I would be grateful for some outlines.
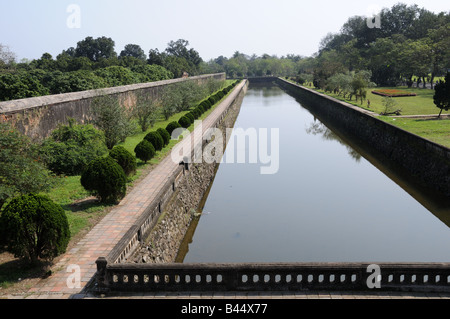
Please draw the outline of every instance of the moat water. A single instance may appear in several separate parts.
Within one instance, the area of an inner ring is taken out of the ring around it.
[[[279,130],[279,168],[275,174],[261,174],[261,163],[222,163],[218,168],[215,178],[200,210],[201,215],[192,225],[179,254],[178,262],[190,263],[213,262],[379,262],[450,262],[450,229],[444,222],[345,142],[316,118],[296,99],[275,85],[251,85],[243,101],[234,129],[268,129],[275,128]],[[235,151],[228,147],[225,152]],[[269,151],[276,148],[269,146]]]

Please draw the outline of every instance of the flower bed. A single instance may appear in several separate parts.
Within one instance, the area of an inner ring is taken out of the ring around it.
[[[412,96],[416,96],[416,93],[411,93],[406,91],[395,89],[382,89],[380,90],[376,90],[372,91],[373,94],[382,95],[380,96],[397,97]]]

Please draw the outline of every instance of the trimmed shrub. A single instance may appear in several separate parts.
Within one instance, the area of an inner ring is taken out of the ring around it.
[[[123,198],[126,193],[126,185],[127,179],[124,171],[120,165],[112,158],[108,156],[95,159],[89,165],[81,177],[81,183],[83,187],[93,195],[98,197],[103,203],[114,203]]]
[[[159,133],[155,131],[152,131],[145,136],[144,139],[150,142],[154,147],[156,151],[159,151],[163,149],[164,145],[165,144],[163,139]]]
[[[211,105],[215,105],[216,103],[216,101],[215,96],[212,96],[208,98],[208,102],[209,101]]]
[[[0,217],[0,228],[3,238],[3,242],[7,245],[7,250],[15,255],[15,257],[23,258],[31,262],[35,262],[40,258],[50,260],[65,252],[70,239],[70,232],[67,217],[63,209],[46,196],[33,194],[28,194],[12,199],[4,209]]]
[[[201,104],[200,102],[200,106],[204,107],[202,108],[206,110],[207,110],[211,108],[212,105],[211,104],[209,101],[210,100],[207,100],[203,101]]]
[[[197,107],[197,108],[202,114],[205,113],[206,109],[202,106],[200,105],[198,106]]]
[[[193,122],[194,124],[195,119],[196,119],[191,112],[188,113],[184,116],[188,117],[192,125]]]
[[[183,118],[182,116],[178,122],[179,123],[181,127],[186,128],[187,128],[192,124],[189,118],[185,116],[183,116]]]
[[[156,153],[156,151],[154,147],[150,142],[145,139],[139,143],[135,148],[135,153],[137,158],[146,163],[154,157]]]
[[[159,128],[158,130],[157,128],[157,131],[163,139],[164,140],[164,144],[167,145],[169,144],[171,139],[171,135],[167,132],[167,130],[163,128]]]
[[[122,168],[127,176],[129,176],[136,171],[137,165],[135,156],[134,156],[127,150],[122,146],[116,146],[109,152],[109,156],[113,158]]]
[[[167,132],[171,135],[173,131],[177,128],[179,128],[182,126],[179,123],[174,121],[174,122],[169,123],[166,128]]]
[[[201,110],[199,110],[196,108],[190,112],[194,115],[195,119],[197,119],[202,115],[200,111]]]

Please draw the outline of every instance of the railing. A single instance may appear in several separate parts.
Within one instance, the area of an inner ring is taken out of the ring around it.
[[[450,292],[450,263],[383,263],[379,264],[359,263],[282,263],[218,264],[108,264],[105,258],[99,258],[97,262],[97,288],[112,291],[132,291],[136,292],[151,291],[301,291],[310,290],[341,291],[362,291],[366,290],[440,292]],[[373,264],[376,268],[369,268]]]

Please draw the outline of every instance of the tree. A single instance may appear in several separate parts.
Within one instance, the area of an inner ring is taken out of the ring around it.
[[[120,165],[110,156],[98,158],[89,163],[87,168],[81,176],[81,185],[93,195],[98,197],[102,203],[115,203],[126,195],[126,185],[127,179],[124,171]]]
[[[144,139],[135,147],[135,153],[137,158],[146,163],[154,157],[156,153],[156,151],[153,145],[148,141]]]
[[[96,75],[104,79],[108,87],[120,86],[133,84],[139,82],[137,78],[133,72],[129,69],[124,67],[118,66],[109,66],[95,71],[95,75]]]
[[[85,57],[89,58],[92,62],[98,62],[102,59],[106,59],[113,58],[117,56],[116,52],[114,51],[115,43],[111,38],[104,37],[100,37],[96,39],[92,37],[86,37],[85,39],[77,43],[77,46],[74,53],[74,57]]]
[[[177,110],[178,112],[187,110],[193,106],[206,96],[206,90],[200,85],[193,81],[186,80],[180,83],[175,84],[175,88],[178,92],[181,98],[181,103],[177,106],[179,107]]]
[[[122,168],[127,176],[129,176],[135,172],[137,167],[136,160],[136,158],[127,150],[122,146],[116,146],[109,152],[109,156],[115,160]]]
[[[24,258],[31,262],[35,262],[40,258],[47,259],[51,259],[65,252],[70,239],[70,232],[67,218],[63,209],[46,196],[33,194],[27,194],[13,199],[8,204],[3,211],[0,217],[0,228],[5,241],[7,245],[7,249],[17,257]]]
[[[139,45],[133,44],[127,44],[121,52],[119,56],[122,57],[133,57],[141,60],[146,61],[147,58],[144,51]]]
[[[136,102],[132,108],[132,116],[137,119],[139,125],[142,131],[143,132],[147,131],[148,128],[153,126],[157,119],[158,113],[160,106],[160,102],[152,98],[149,92],[143,91],[139,91],[141,92],[136,93]]]
[[[44,192],[49,190],[56,184],[56,180],[41,161],[37,145],[32,143],[29,138],[19,132],[6,123],[0,123],[0,209],[10,198],[34,192]]]
[[[146,140],[150,142],[154,147],[156,151],[161,151],[163,148],[165,144],[163,137],[156,131],[151,131],[153,132],[149,132],[144,138]]]
[[[173,74],[169,71],[163,67],[159,65],[150,65],[137,65],[130,67],[131,71],[135,73],[135,76],[139,78],[139,82],[150,82],[157,81],[168,80],[173,78]]]
[[[436,84],[435,89],[435,93],[433,99],[434,103],[440,110],[438,117],[439,119],[443,110],[448,111],[450,107],[450,73],[449,71],[445,77],[445,81]]]
[[[123,141],[133,132],[133,128],[129,119],[129,116],[124,107],[122,107],[117,96],[108,95],[105,95],[94,98],[91,105],[91,112],[93,119],[93,124],[103,131],[105,138],[105,143],[108,149],[112,149],[116,144]]]
[[[8,46],[2,45],[0,42],[0,70],[3,69],[7,69],[11,67],[15,62],[17,57],[15,53],[10,50]]]
[[[182,97],[179,91],[174,85],[170,85],[165,88],[162,94],[161,105],[162,103],[162,113],[165,119],[167,120],[180,109],[181,109],[182,101]]]
[[[69,119],[69,124],[60,126],[52,132],[50,137],[44,140],[39,151],[47,167],[56,174],[60,175],[64,174],[70,176],[80,175],[88,164],[97,157],[105,154],[107,150],[104,144],[104,137],[102,133],[89,124],[85,125],[76,124],[74,119]]]

